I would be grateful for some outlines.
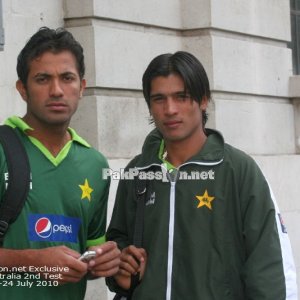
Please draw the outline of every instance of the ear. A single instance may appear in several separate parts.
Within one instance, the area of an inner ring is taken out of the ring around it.
[[[203,96],[201,100],[200,107],[201,110],[203,111],[207,110],[208,102],[208,98],[205,96]]]
[[[16,84],[16,88],[20,94],[24,101],[27,101],[28,97],[26,88],[20,79],[18,80],[17,80]]]
[[[81,98],[86,87],[86,80],[84,79],[81,80],[80,93],[80,98]]]

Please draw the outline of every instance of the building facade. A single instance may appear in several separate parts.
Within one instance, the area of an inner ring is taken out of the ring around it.
[[[298,75],[300,68],[299,50],[300,40],[300,0],[294,0],[167,0],[163,1],[117,0],[26,0],[26,6],[22,0],[2,0],[0,15],[0,123],[9,115],[23,115],[25,106],[15,89],[16,73],[15,68],[17,55],[28,38],[41,26],[56,28],[62,26],[70,30],[85,48],[87,89],[71,125],[92,144],[108,157],[111,168],[116,171],[125,166],[132,157],[140,152],[144,137],[153,128],[149,123],[149,114],[141,90],[141,77],[150,60],[158,54],[183,50],[191,52],[200,59],[208,73],[212,92],[212,100],[210,104],[208,126],[220,130],[224,135],[226,141],[250,154],[258,162],[272,186],[290,235],[298,274],[298,286],[300,286],[300,239],[297,229],[300,225],[300,190],[297,185],[300,174],[300,79]],[[90,283],[87,299],[110,299],[102,279]],[[109,215],[113,204],[117,181],[112,180]]]

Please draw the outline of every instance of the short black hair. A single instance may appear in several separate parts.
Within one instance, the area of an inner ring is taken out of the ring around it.
[[[183,51],[179,51],[173,54],[168,53],[157,56],[151,61],[144,73],[142,81],[143,85],[143,93],[149,109],[150,109],[150,102],[151,84],[153,79],[159,76],[167,76],[171,74],[178,74],[183,79],[186,91],[190,94],[192,99],[200,104],[205,95],[209,101],[211,96],[209,82],[207,75],[203,66],[197,58],[190,53]],[[207,113],[203,111],[203,123],[205,124],[207,120]]]
[[[63,28],[51,29],[47,27],[41,27],[29,40],[19,54],[17,60],[17,73],[19,78],[25,86],[26,85],[29,72],[29,63],[34,59],[40,56],[45,52],[49,51],[53,53],[58,53],[65,50],[69,51],[75,56],[78,72],[81,80],[83,78],[85,71],[84,57],[83,53],[83,49],[79,42],[75,40],[72,34]]]

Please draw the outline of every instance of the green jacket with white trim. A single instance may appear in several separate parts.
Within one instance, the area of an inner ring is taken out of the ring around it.
[[[145,204],[145,211],[143,245],[148,255],[146,271],[142,280],[133,293],[132,300],[158,300],[162,299],[171,300],[193,299],[202,300],[285,300],[297,300],[297,291],[295,269],[289,239],[273,196],[268,184],[261,171],[252,158],[224,142],[223,137],[217,131],[206,129],[208,139],[199,153],[170,173],[158,157],[162,137],[157,130],[151,132],[145,142],[142,153],[133,159],[125,170],[126,176],[120,181],[112,217],[107,234],[107,239],[116,241],[121,249],[132,244],[136,205],[135,184],[130,175],[136,175],[138,169],[140,178],[148,177],[148,189]],[[111,278],[106,281],[111,291],[123,292]]]

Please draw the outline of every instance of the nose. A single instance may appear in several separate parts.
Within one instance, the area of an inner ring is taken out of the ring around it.
[[[62,97],[63,95],[63,90],[59,81],[60,80],[55,79],[53,80],[52,81],[50,87],[50,97],[57,98]]]
[[[178,110],[178,108],[176,102],[172,97],[168,97],[166,100],[164,110],[165,110],[165,114],[168,115],[172,115],[177,114]]]

